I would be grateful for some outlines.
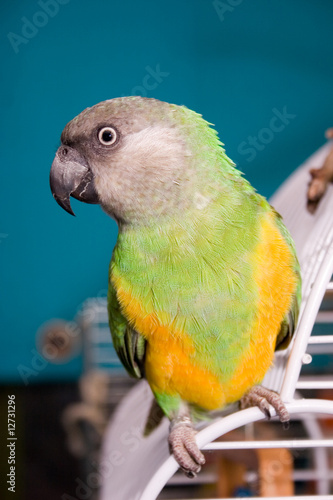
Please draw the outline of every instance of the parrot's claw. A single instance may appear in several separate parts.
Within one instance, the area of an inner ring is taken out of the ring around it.
[[[328,177],[328,173],[323,170],[325,169],[322,168],[318,169],[314,169],[310,170],[311,180],[309,184],[307,195],[308,200],[307,203],[307,207],[310,213],[314,213],[321,199],[325,193],[330,180]]]
[[[171,424],[171,428],[168,440],[171,454],[172,453],[175,459],[188,478],[194,478],[200,471],[202,466],[205,462],[205,458],[198,447],[195,438],[196,431],[195,431],[189,418],[187,417],[182,417],[181,419],[177,419]]]
[[[251,390],[246,393],[241,400],[241,409],[250,408],[248,407],[257,406],[265,415],[269,420],[271,416],[269,406],[271,405],[275,410],[279,418],[282,423],[288,422],[290,418],[288,411],[285,406],[279,394],[275,392],[258,385],[259,386],[254,386]]]

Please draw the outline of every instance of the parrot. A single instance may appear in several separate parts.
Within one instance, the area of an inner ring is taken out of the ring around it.
[[[50,170],[50,186],[54,198],[63,209],[74,216],[69,197],[88,203],[97,204],[118,224],[118,235],[109,267],[108,310],[110,329],[115,350],[130,375],[148,380],[157,408],[171,421],[168,441],[170,452],[188,477],[194,477],[206,461],[196,442],[196,419],[240,400],[242,408],[257,406],[269,418],[272,406],[283,423],[290,419],[287,409],[279,394],[260,385],[272,363],[275,351],[289,345],[296,327],[301,298],[301,275],[293,241],[280,216],[252,186],[227,155],[215,129],[201,115],[184,106],[140,96],[128,96],[106,100],[84,110],[65,126]]]

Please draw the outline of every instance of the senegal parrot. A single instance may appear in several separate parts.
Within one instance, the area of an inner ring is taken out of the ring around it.
[[[143,97],[123,97],[105,101],[86,109],[66,125],[50,173],[51,190],[58,204],[71,214],[70,196],[88,203],[97,203],[118,223],[119,233],[110,264],[108,300],[109,323],[115,349],[128,372],[135,377],[146,377],[158,405],[170,420],[169,447],[181,468],[191,477],[198,473],[205,460],[195,441],[194,414],[221,408],[240,399],[242,407],[256,405],[269,416],[269,405],[273,405],[282,422],[290,418],[279,395],[259,385],[272,364],[275,350],[287,346],[293,334],[299,311],[301,282],[299,266],[292,240],[280,217],[263,197],[246,181],[226,154],[217,134],[201,116],[185,107]]]

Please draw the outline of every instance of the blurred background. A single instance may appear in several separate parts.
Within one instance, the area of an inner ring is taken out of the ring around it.
[[[2,220],[0,228],[1,278],[2,283],[1,316],[2,353],[0,366],[1,408],[7,412],[7,394],[15,394],[17,403],[17,429],[22,435],[16,453],[24,465],[17,480],[17,494],[24,498],[43,498],[61,498],[62,493],[74,494],[76,485],[73,479],[80,474],[78,463],[66,450],[64,430],[59,417],[68,404],[80,399],[78,381],[85,371],[84,348],[81,331],[74,323],[47,323],[55,318],[66,321],[86,320],[86,298],[103,301],[106,295],[109,260],[117,237],[117,226],[99,207],[72,202],[77,218],[66,214],[53,199],[48,185],[49,171],[64,125],[86,107],[103,100],[125,95],[141,95],[184,105],[197,111],[216,127],[230,157],[261,194],[269,197],[295,168],[323,143],[325,129],[333,125],[332,106],[333,67],[332,63],[333,5],[329,0],[220,1],[196,0],[141,1],[17,0],[13,2],[1,2],[1,108],[2,112],[1,187]],[[118,378],[122,373],[115,361],[109,364]],[[51,454],[43,447],[44,441],[53,450]],[[39,474],[40,482],[32,480],[34,474]],[[25,463],[29,455],[30,470]]]

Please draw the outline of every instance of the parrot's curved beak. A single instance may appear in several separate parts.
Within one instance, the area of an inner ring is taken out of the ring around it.
[[[59,205],[71,215],[75,215],[70,204],[70,196],[87,203],[96,204],[100,202],[95,188],[93,174],[85,158],[76,150],[68,146],[62,145],[58,149],[51,168],[50,175],[50,185],[53,196]]]

